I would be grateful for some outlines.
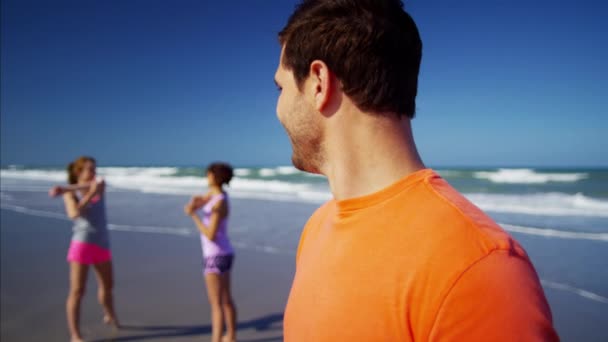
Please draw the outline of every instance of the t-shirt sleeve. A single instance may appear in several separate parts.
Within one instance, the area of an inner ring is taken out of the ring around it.
[[[307,234],[310,230],[314,229],[320,224],[321,216],[325,215],[326,209],[327,211],[328,204],[326,203],[315,211],[309,219],[302,230],[296,253],[296,266],[297,268],[298,261],[306,239]]]
[[[310,220],[309,220],[302,230],[296,253],[296,268],[298,263],[298,262],[303,245],[306,237],[307,229],[310,223]]]
[[[498,250],[491,253],[468,268],[455,283],[446,296],[439,310],[429,336],[431,341],[560,341],[552,325],[551,312],[534,268],[525,257],[510,254],[509,251]]]

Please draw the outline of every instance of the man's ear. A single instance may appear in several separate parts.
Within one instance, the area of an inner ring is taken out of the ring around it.
[[[310,64],[309,81],[310,81],[309,85],[313,98],[313,104],[318,111],[321,111],[325,109],[329,102],[333,93],[335,85],[335,78],[332,77],[332,73],[324,62],[320,60],[315,60]]]

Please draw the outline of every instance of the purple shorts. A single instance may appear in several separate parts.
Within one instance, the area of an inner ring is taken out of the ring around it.
[[[230,271],[232,267],[234,256],[234,254],[230,254],[228,255],[222,255],[206,257],[203,258],[203,264],[204,274],[223,274]]]

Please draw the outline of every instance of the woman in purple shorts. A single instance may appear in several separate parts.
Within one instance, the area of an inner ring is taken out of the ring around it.
[[[234,251],[227,234],[227,225],[229,210],[228,194],[223,189],[224,184],[228,185],[233,176],[233,171],[230,165],[223,163],[213,163],[207,167],[207,177],[209,190],[207,194],[200,196],[193,196],[190,202],[185,207],[185,213],[191,216],[200,232],[203,252],[203,267],[212,316],[212,342],[231,342],[236,340],[236,309],[232,297],[230,287],[230,273],[234,257]],[[226,334],[222,337],[224,322],[226,326]]]
[[[105,206],[105,183],[101,180],[96,178],[96,164],[94,158],[83,156],[68,165],[68,186],[55,186],[49,191],[49,195],[53,197],[63,195],[67,215],[74,221],[72,238],[68,252],[67,259],[70,265],[70,288],[66,304],[67,318],[72,342],[82,341],[79,324],[80,306],[86,284],[88,269],[92,266],[97,276],[98,284],[98,299],[104,310],[104,322],[118,328],[118,321],[114,312],[113,297],[113,275],[109,236],[107,225]]]

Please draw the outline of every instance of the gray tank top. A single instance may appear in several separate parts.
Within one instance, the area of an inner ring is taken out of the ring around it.
[[[95,198],[90,201],[86,207],[81,210],[81,215],[74,220],[72,240],[75,241],[94,244],[106,249],[110,249],[109,234],[107,224],[105,205],[105,196],[102,195],[98,197],[94,202]]]

